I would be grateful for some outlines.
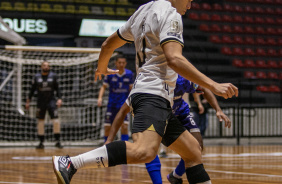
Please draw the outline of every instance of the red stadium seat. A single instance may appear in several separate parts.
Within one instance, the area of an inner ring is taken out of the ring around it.
[[[278,54],[276,50],[271,48],[267,50],[267,55],[270,56],[274,57],[278,56]]]
[[[271,92],[280,93],[281,90],[280,90],[279,86],[275,85],[270,85],[268,89],[268,92]]]
[[[279,75],[279,80],[282,80],[282,72],[280,72]]]
[[[235,15],[233,18],[234,22],[242,23],[243,21],[243,20],[242,16],[238,15]]]
[[[255,41],[257,45],[266,45],[266,42],[263,37],[256,37]]]
[[[244,62],[244,66],[250,68],[255,68],[256,66],[254,61],[250,59],[246,59]]]
[[[228,4],[224,4],[223,7],[224,10],[228,12],[232,12],[233,11],[233,7],[232,6]]]
[[[233,22],[233,20],[231,16],[225,14],[225,15],[222,16],[222,21],[227,22]]]
[[[223,35],[222,38],[222,42],[225,43],[233,43],[233,41],[230,36],[226,35]]]
[[[275,28],[271,27],[267,27],[266,30],[267,33],[273,35],[277,34],[277,30],[276,32]]]
[[[235,47],[231,50],[233,50],[233,55],[237,55],[240,56],[244,55],[244,53],[242,49],[243,48]]]
[[[250,34],[254,34],[255,32],[254,28],[250,26],[245,26],[244,29],[245,32]]]
[[[244,65],[241,59],[233,59],[232,64],[232,65],[236,67],[241,67],[239,68],[244,67]]]
[[[244,7],[244,11],[248,13],[254,13],[254,9],[250,6],[249,7],[248,5]]]
[[[210,29],[208,25],[206,24],[201,24],[199,27],[200,30],[202,31],[206,31],[206,32],[210,31]]]
[[[258,6],[256,6],[254,10],[254,13],[264,14],[265,12],[266,11],[262,8]],[[272,12],[273,12],[273,9],[270,8],[269,11]]]
[[[266,23],[269,24],[275,24],[276,23],[274,19],[270,17],[266,17],[265,20]]]
[[[256,78],[261,79],[266,79],[267,77],[266,73],[262,71],[257,71],[256,74]]]
[[[216,11],[222,11],[223,9],[223,8],[220,4],[216,3],[215,2],[212,6],[213,8],[212,9]]]
[[[237,5],[234,6],[234,11],[238,12],[239,13],[243,12],[243,8],[241,6]]]
[[[239,33],[243,33],[244,32],[242,27],[238,25],[235,25],[234,28],[234,32]]]
[[[278,38],[278,45],[282,45],[282,38]]]
[[[279,49],[278,54],[280,56],[282,56],[282,49]]]
[[[250,56],[254,56],[255,54],[254,50],[251,48],[245,48],[244,51],[244,55]]]
[[[254,19],[255,23],[260,24],[264,24],[265,22],[264,18],[260,17],[255,17],[255,21]]]
[[[277,7],[275,10],[275,13],[280,14],[282,14],[282,8]]]
[[[213,14],[211,17],[211,20],[214,21],[222,21],[221,18],[221,16],[217,14]]]
[[[268,72],[267,77],[267,78],[272,79],[279,79],[279,77],[277,73],[275,72]]]
[[[199,20],[199,18],[198,14],[193,12],[189,12],[188,17],[190,19],[195,20]]]
[[[277,29],[277,33],[275,34],[282,35],[282,28],[278,27]]]
[[[192,3],[191,4],[191,9],[196,10],[200,10],[201,8],[199,4],[194,2]]]
[[[230,48],[228,47],[222,47],[221,50],[222,53],[228,55],[232,55],[232,52]]]
[[[230,25],[223,25],[222,30],[224,32],[231,33],[232,31],[232,27],[231,29]]]
[[[239,44],[244,44],[244,41],[242,37],[240,36],[235,36],[233,37],[234,43]]]
[[[275,14],[274,8],[273,10],[271,7],[266,7],[265,10],[266,14]]]
[[[259,34],[265,34],[265,31],[263,27],[256,27],[255,30],[256,33]]]
[[[282,23],[282,18],[278,17],[276,19],[276,24],[281,25]]]
[[[245,37],[245,41],[247,44],[251,44],[251,45],[255,44],[254,38],[252,37],[247,37],[249,36]]]
[[[281,68],[282,68],[282,61],[279,61],[278,63],[278,67]]]
[[[259,68],[267,68],[268,66],[264,60],[257,60],[256,62],[256,66]]]
[[[266,43],[268,45],[274,45],[272,46],[277,45],[278,45],[275,39],[273,38],[267,38]]]
[[[221,38],[217,35],[210,35],[210,41],[214,43],[221,43],[222,42]]]
[[[244,22],[247,23],[252,23],[250,24],[254,23],[254,21],[253,17],[247,16],[244,17]]]
[[[208,11],[212,10],[211,5],[207,3],[202,3],[201,9],[204,10],[208,10]]]
[[[278,68],[278,66],[277,62],[272,60],[268,60],[267,62],[267,66],[270,68]]]
[[[267,86],[261,85],[260,85],[256,87],[257,90],[263,92],[268,92],[269,91]]]
[[[244,78],[251,79],[255,79],[256,77],[254,73],[255,72],[249,71],[245,71],[244,74]]]
[[[218,26],[220,25],[214,24],[212,26],[211,24],[210,30],[214,32],[221,32],[221,28]]]
[[[200,17],[200,21],[201,20],[209,21],[211,19],[209,14],[205,13],[201,13]]]

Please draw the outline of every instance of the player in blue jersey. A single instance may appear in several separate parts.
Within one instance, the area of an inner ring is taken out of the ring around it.
[[[207,88],[202,88],[190,81],[178,75],[177,81],[176,83],[176,87],[174,91],[174,96],[173,101],[174,103],[172,108],[175,116],[182,124],[198,141],[203,150],[203,143],[201,134],[199,129],[197,125],[190,114],[189,105],[184,101],[183,96],[186,93],[202,93],[211,105],[216,111],[216,114],[220,122],[225,121],[225,126],[230,128],[231,124],[229,119],[222,111],[218,104],[216,99],[209,89],[205,89]],[[112,142],[118,130],[121,125],[121,122],[124,117],[130,110],[129,106],[125,102],[120,111],[117,115],[112,125],[108,139],[105,144]],[[149,163],[146,163],[146,167],[149,174],[154,184],[161,184],[162,182],[161,174],[160,170],[161,168],[161,164],[157,155],[154,160]],[[181,159],[178,165],[174,171],[170,173],[167,177],[170,183],[177,184],[183,182],[181,177],[185,172],[185,165],[183,160]]]
[[[119,72],[119,73],[106,76],[105,76],[103,84],[101,88],[100,89],[98,100],[98,106],[102,106],[102,98],[106,88],[109,88],[109,95],[106,116],[105,115],[104,130],[104,137],[105,141],[106,141],[113,121],[120,108],[127,98],[132,87],[134,81],[133,72],[125,68],[127,63],[126,58],[120,55],[116,57],[115,65],[117,70],[118,68]],[[128,140],[128,119],[126,115],[123,125],[121,127],[121,140],[126,141]]]
[[[56,141],[55,147],[62,148],[60,141],[60,122],[58,118],[57,108],[61,107],[62,102],[61,98],[61,94],[58,83],[56,74],[50,71],[49,62],[45,61],[41,65],[41,73],[37,73],[34,78],[28,97],[26,101],[26,109],[29,109],[31,99],[35,91],[37,91],[37,107],[36,118],[38,119],[37,124],[38,138],[39,136],[40,141],[39,145],[35,148],[40,149],[44,149],[44,133],[45,135],[44,126],[44,119],[47,110],[49,114],[53,125],[53,131]],[[56,90],[57,99],[56,100],[55,93]]]

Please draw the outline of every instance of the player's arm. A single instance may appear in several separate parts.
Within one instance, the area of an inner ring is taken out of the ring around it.
[[[199,114],[203,114],[204,110],[205,110],[201,102],[200,96],[201,95],[197,93],[193,93],[193,96],[194,100],[197,104],[199,110]]]
[[[103,84],[100,89],[98,99],[97,104],[100,108],[102,105],[102,100],[105,90],[107,87],[107,85],[105,84]]]
[[[124,122],[124,120],[126,116],[129,112],[130,111],[130,107],[125,103],[124,103],[119,111],[116,116],[112,124],[109,135],[106,142],[104,143],[107,144],[113,141],[119,129]]]
[[[202,88],[202,89],[204,93],[203,95],[204,97],[208,102],[216,111],[216,115],[220,122],[224,121],[225,123],[225,127],[226,127],[230,128],[231,126],[231,122],[229,118],[225,115],[220,107],[216,98],[210,90],[205,88]]]
[[[29,108],[31,99],[34,94],[35,91],[37,86],[36,79],[36,77],[34,77],[30,90],[28,97],[26,100],[25,108],[28,110]]]
[[[228,83],[224,83],[220,84],[214,81],[206,76],[194,67],[182,54],[182,45],[177,42],[171,41],[162,45],[163,50],[169,66],[170,67],[176,72],[185,78],[199,85],[211,90],[215,95],[221,96],[227,99],[227,98],[231,98],[233,95],[238,96],[238,88],[233,85],[234,84]]]
[[[104,41],[101,47],[101,51],[99,56],[98,65],[97,69],[95,73],[95,80],[96,82],[97,78],[100,80],[102,79],[102,75],[107,75],[114,74],[118,73],[118,70],[113,70],[108,68],[108,64],[111,57],[114,51],[118,48],[122,46],[126,43],[127,43],[126,41],[121,39],[118,35],[116,31],[115,33],[114,33]]]

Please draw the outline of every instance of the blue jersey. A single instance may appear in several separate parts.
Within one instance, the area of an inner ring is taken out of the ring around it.
[[[174,91],[174,95],[173,102],[174,100],[173,108],[173,112],[175,115],[179,120],[184,119],[186,118],[190,111],[189,106],[182,98],[185,93],[195,93],[198,87],[198,85],[186,79],[179,75],[178,76],[175,89]]]
[[[106,84],[109,88],[109,94],[108,103],[108,107],[113,107],[120,108],[126,100],[129,94],[130,90],[130,84],[131,86],[134,82],[133,74],[131,70],[125,69],[125,71],[122,75],[118,74],[114,74],[106,76],[104,80],[104,84]]]

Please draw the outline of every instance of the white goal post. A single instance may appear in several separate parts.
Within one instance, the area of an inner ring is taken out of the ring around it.
[[[37,140],[36,131],[36,121],[35,117],[36,105],[36,95],[33,97],[30,110],[25,113],[20,114],[19,111],[24,111],[25,101],[30,89],[32,80],[35,74],[40,72],[40,66],[43,61],[49,61],[51,70],[57,74],[60,88],[62,95],[63,104],[59,111],[59,117],[62,123],[62,141],[96,140],[101,138],[102,123],[106,106],[98,109],[96,101],[102,81],[94,82],[94,75],[100,51],[99,48],[54,47],[36,46],[5,46],[0,46],[0,131],[0,141],[30,141]],[[52,126],[47,115],[45,130],[47,140],[53,140]],[[113,67],[115,62],[111,59],[108,67]]]

